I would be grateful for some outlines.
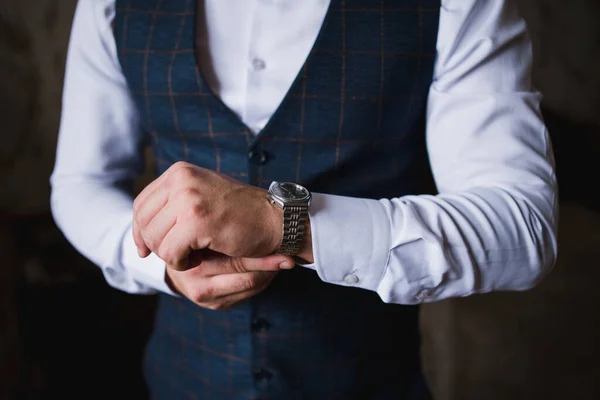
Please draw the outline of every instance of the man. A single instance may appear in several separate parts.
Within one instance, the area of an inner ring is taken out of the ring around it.
[[[63,115],[53,183],[52,208],[59,227],[79,250],[102,268],[109,285],[131,293],[161,293],[153,335],[147,349],[145,372],[152,396],[157,398],[396,399],[410,396],[418,370],[418,339],[415,304],[497,290],[525,290],[535,285],[550,269],[556,257],[556,185],[549,139],[539,112],[540,95],[532,90],[530,79],[531,51],[525,25],[511,1],[435,0],[374,1],[364,0],[204,0],[80,0],[75,15],[66,69]],[[159,175],[134,201],[127,188],[143,167],[142,148],[150,138]]]

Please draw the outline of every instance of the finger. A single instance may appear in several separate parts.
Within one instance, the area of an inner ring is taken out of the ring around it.
[[[166,262],[168,267],[177,271],[186,271],[201,265],[206,257],[212,257],[212,252],[205,248],[209,243],[209,239],[203,237],[198,221],[182,221],[181,218],[165,236],[157,253],[161,259]]]
[[[147,257],[151,252],[149,248],[145,244],[138,225],[134,218],[132,225],[132,232],[133,238],[137,248],[138,254],[141,258]]]
[[[246,291],[222,297],[211,302],[203,303],[196,303],[201,307],[209,309],[214,310],[226,311],[255,296],[259,293],[266,289],[270,281],[268,281],[253,289]]]
[[[286,270],[294,268],[295,264],[295,260],[291,257],[277,254],[273,254],[268,256],[260,258],[242,258],[241,260],[244,270],[249,272],[256,271],[271,271]]]
[[[177,207],[172,203],[170,203],[158,212],[145,228],[140,226],[141,234],[145,244],[150,250],[158,255],[162,258],[161,255],[167,257],[171,257],[170,254],[165,255],[165,249],[169,249],[170,245],[166,245],[164,249],[161,248],[165,238],[169,232],[177,223]]]
[[[262,287],[273,279],[275,273],[269,272],[253,272],[251,273],[243,273],[218,275],[213,277],[209,277],[199,281],[195,288],[189,290],[190,298],[197,303],[210,303],[220,298],[258,289]]]
[[[139,193],[134,202],[134,207],[143,204],[148,197],[159,187],[163,185],[170,175],[175,171],[181,168],[188,166],[190,166],[183,162],[179,162],[174,164],[162,174],[148,185]]]
[[[151,194],[147,196],[143,203],[141,203],[135,211],[134,209],[134,218],[137,222],[139,227],[142,229],[146,228],[148,225],[154,218],[167,204],[169,200],[169,191],[163,186],[158,186]]]
[[[164,173],[157,178],[144,188],[136,197],[134,201],[134,212],[136,212],[144,203],[149,196],[158,188],[162,185],[165,179]]]
[[[265,271],[276,271],[293,268],[295,264],[293,258],[280,255],[271,255],[260,258],[234,258],[206,249],[190,253],[187,262],[188,268],[198,267],[200,273],[204,276],[212,276],[226,274]]]

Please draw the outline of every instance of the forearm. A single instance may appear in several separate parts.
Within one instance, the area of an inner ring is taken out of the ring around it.
[[[144,136],[138,125],[137,113],[124,78],[119,68],[110,25],[108,2],[83,1],[78,3],[75,13],[68,52],[64,84],[61,121],[55,165],[51,180],[52,186],[51,205],[55,221],[67,238],[78,250],[101,268],[108,282],[116,288],[132,293],[150,293],[156,290],[168,290],[164,282],[164,264],[155,256],[145,260],[139,260],[130,232],[133,216],[132,208],[133,200],[128,188],[143,168]]]
[[[499,290],[525,290],[535,285],[553,266],[556,255],[556,209],[553,203],[544,204],[523,196],[519,189],[509,190],[498,187],[479,187],[460,193],[431,196],[410,196],[389,200],[376,200],[354,199],[324,195],[315,195],[316,207],[311,216],[315,264],[313,266],[325,282],[376,291],[385,302],[412,304]],[[550,194],[552,186],[536,188]],[[342,220],[343,215],[354,216]]]
[[[75,248],[94,263],[100,267],[108,283],[115,288],[129,293],[150,294],[158,290],[170,292],[164,280],[165,265],[156,255],[143,260],[137,257],[136,249],[131,236],[132,212],[132,197],[125,191],[119,189],[112,184],[67,177],[56,171],[52,178],[52,189],[51,202],[52,212],[57,225]]]
[[[523,290],[534,286],[553,266],[556,255],[557,203],[557,186],[548,134],[539,115],[539,96],[534,93],[508,95],[497,94],[462,96],[432,91],[430,98],[429,139],[428,147],[432,168],[440,194],[436,196],[408,196],[378,201],[315,196],[316,209],[310,214],[316,267],[322,279],[332,283],[362,287],[378,292],[384,301],[411,304],[498,290]]]
[[[378,290],[381,296],[388,301],[406,303],[438,300],[500,290],[526,290],[536,285],[554,265],[556,254],[556,212],[551,185],[530,186],[524,191],[516,187],[503,188],[498,186],[472,188],[466,192],[433,196],[413,196],[383,203],[392,221],[392,229],[401,232],[391,244],[389,266]],[[548,195],[541,200],[530,194],[536,189]],[[390,276],[400,277],[400,284],[391,282]]]

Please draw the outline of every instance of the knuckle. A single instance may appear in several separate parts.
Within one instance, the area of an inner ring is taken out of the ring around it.
[[[170,168],[172,170],[179,170],[179,169],[191,166],[191,164],[185,161],[177,161],[179,162],[175,162]]]
[[[205,205],[203,200],[199,192],[195,188],[191,187],[185,187],[175,193],[174,197],[178,201],[180,205],[190,212],[204,212]]]
[[[178,193],[180,197],[182,197],[185,201],[192,202],[199,202],[200,198],[199,193],[195,188],[188,186],[184,188]]]
[[[229,260],[230,267],[232,271],[239,273],[245,272],[245,268],[243,262],[240,258],[236,257],[230,257]]]
[[[185,162],[172,172],[168,179],[172,184],[179,185],[185,184],[194,177],[194,172],[193,168],[189,165],[185,165]]]
[[[196,201],[194,202],[188,206],[188,211],[192,217],[202,217],[206,215],[207,211],[205,206],[200,201]]]

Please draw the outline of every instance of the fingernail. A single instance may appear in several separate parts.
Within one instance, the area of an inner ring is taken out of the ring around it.
[[[142,252],[140,248],[137,248],[137,252],[139,257],[142,258],[143,256]]]
[[[293,268],[294,264],[290,263],[292,262],[284,261],[286,262],[283,262],[278,266],[282,269],[289,269]]]

